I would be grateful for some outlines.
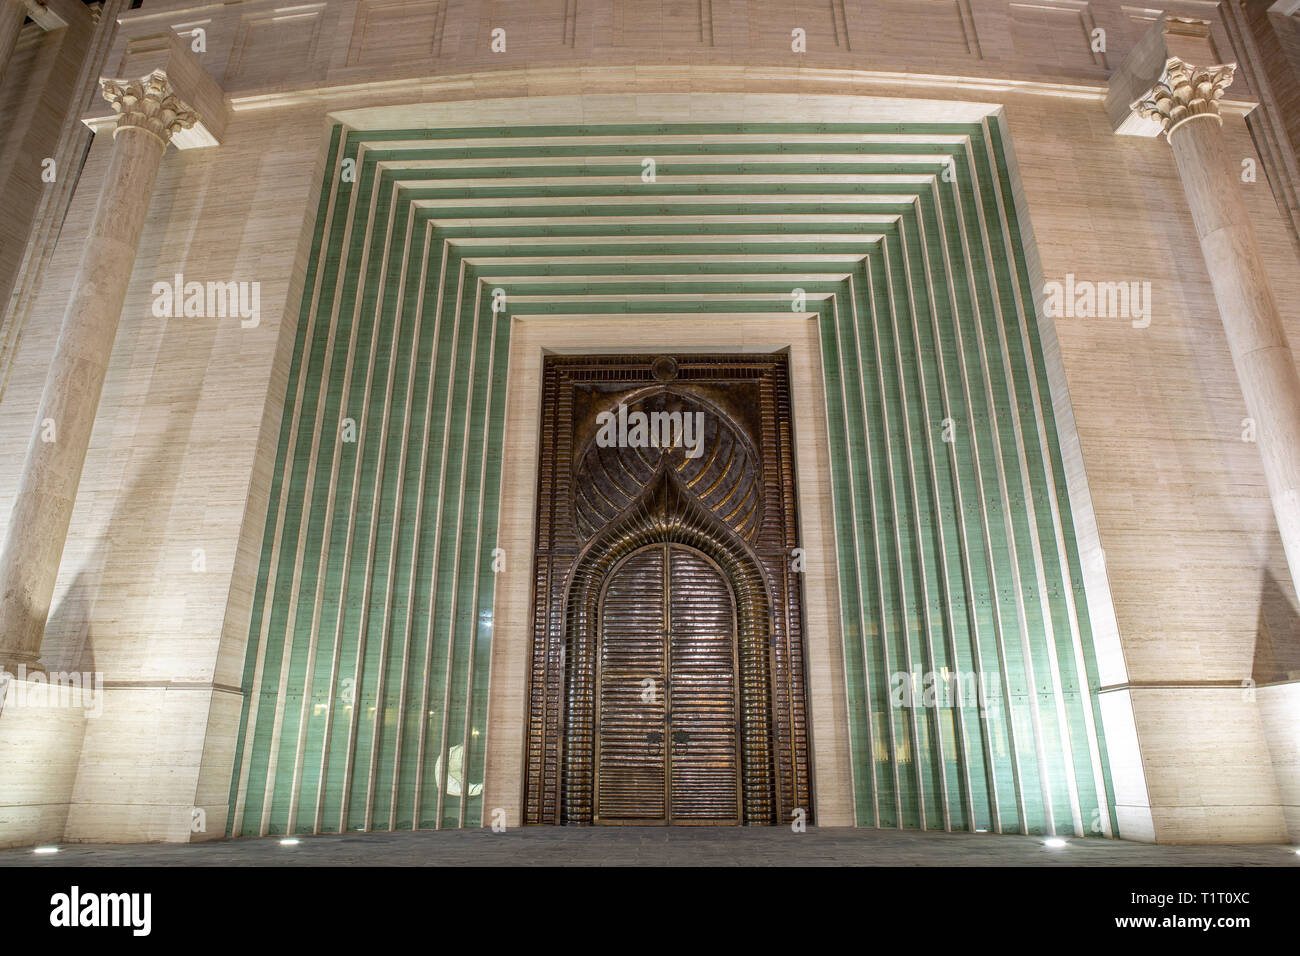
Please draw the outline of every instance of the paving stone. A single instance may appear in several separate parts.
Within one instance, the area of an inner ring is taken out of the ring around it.
[[[901,865],[940,866],[1038,865],[1103,866],[1300,866],[1296,848],[1276,845],[1169,846],[1100,839],[1070,839],[1063,849],[1046,848],[1041,837],[840,828],[811,828],[805,833],[763,828],[667,828],[651,834],[640,828],[578,828],[528,827],[499,834],[483,829],[307,836],[296,846],[282,846],[278,837],[220,840],[194,844],[64,845],[58,854],[35,856],[29,848],[0,851],[0,866],[130,866],[419,865],[762,866]]]

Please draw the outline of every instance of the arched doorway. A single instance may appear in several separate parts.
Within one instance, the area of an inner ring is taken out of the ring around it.
[[[525,822],[568,825],[779,824],[812,817],[808,725],[804,689],[801,578],[793,558],[799,547],[786,362],[780,353],[748,356],[547,356],[542,408],[525,783]],[[683,423],[671,441],[635,441],[637,422]],[[605,441],[603,430],[617,418],[619,440]]]
[[[682,544],[651,544],[624,558],[611,572],[602,591],[598,624],[594,806],[593,822],[600,824],[738,824],[741,820],[740,694],[738,684],[736,609],[733,592],[722,570],[701,552]]]
[[[561,804],[563,822],[570,824],[769,824],[775,822],[771,714],[770,599],[760,566],[742,542],[683,489],[669,469],[663,468],[639,500],[591,542],[577,561],[568,590],[565,683],[564,750]]]

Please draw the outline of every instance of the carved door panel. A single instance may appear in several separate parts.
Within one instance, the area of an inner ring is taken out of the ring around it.
[[[662,689],[666,678],[664,549],[658,545],[634,553],[611,573],[601,602],[597,715],[595,822],[603,824],[662,824],[667,822],[667,770],[665,740],[667,701]]]
[[[603,824],[739,824],[741,817],[741,774],[737,711],[736,615],[733,595],[722,572],[702,554],[685,546],[653,545],[634,553],[611,573],[601,603],[597,725],[595,822]]]
[[[546,355],[543,360],[523,815],[526,824],[782,824],[813,809],[804,669],[801,576],[791,568],[791,554],[799,545],[788,359],[778,353],[733,355]],[[642,443],[659,421],[658,440]]]
[[[740,820],[741,771],[738,748],[737,678],[734,598],[722,573],[711,561],[694,549],[670,546],[669,603],[670,670],[668,691],[670,715],[670,812],[673,823],[739,824]]]

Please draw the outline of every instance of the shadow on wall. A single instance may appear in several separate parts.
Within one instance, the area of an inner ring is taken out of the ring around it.
[[[184,582],[168,579],[163,566],[172,550],[166,543],[167,524],[181,481],[181,469],[203,377],[191,376],[191,387],[166,406],[167,426],[163,434],[147,445],[148,460],[127,463],[133,478],[123,493],[114,496],[116,507],[74,580],[50,611],[41,659],[52,678],[79,680],[95,693],[69,701],[73,706],[31,711],[20,724],[9,713],[9,726],[0,727],[0,744],[15,735],[36,741],[39,759],[0,763],[0,778],[12,773],[15,786],[8,789],[0,779],[0,812],[11,818],[0,823],[0,846],[78,839],[72,809],[81,798],[82,751],[102,754],[104,735],[120,734],[121,723],[111,711],[112,695],[105,692],[110,680],[133,679],[153,659],[149,630],[166,639],[154,614],[167,602],[186,599]],[[133,774],[118,774],[111,791],[146,798]],[[159,754],[142,747],[135,757],[137,772],[161,763]],[[181,493],[188,497],[201,493],[201,489],[189,488]],[[101,795],[92,775],[91,793]]]
[[[202,381],[195,378],[192,396],[175,396],[182,400],[168,406],[166,431],[151,447],[155,452],[147,461],[128,464],[127,469],[135,473],[130,486],[114,497],[115,505],[106,528],[96,538],[94,550],[62,597],[51,608],[42,649],[42,661],[48,670],[94,673],[97,669],[95,632],[98,626],[110,652],[114,643],[118,644],[113,679],[135,676],[121,673],[122,661],[143,665],[130,645],[146,634],[140,624],[147,624],[152,615],[147,609],[151,606],[162,612],[161,602],[184,598],[186,589],[166,567],[174,551],[178,561],[191,553],[168,545],[165,526],[181,481],[181,469]],[[145,567],[154,569],[147,583],[140,574]],[[192,495],[199,489],[190,488],[185,494]]]
[[[112,446],[100,457],[101,467],[120,472],[125,486],[119,491],[107,491],[112,514],[69,588],[52,608],[41,653],[49,669],[94,671],[97,664],[110,670],[106,681],[158,676],[151,643],[168,638],[185,623],[187,604],[212,600],[201,579],[194,580],[196,549],[205,549],[206,478],[218,474],[226,435],[210,397],[204,408],[204,388],[213,370],[222,375],[231,369],[228,356],[241,350],[239,318],[157,318],[151,312],[153,283],[183,271],[186,280],[227,280],[237,275],[246,244],[226,241],[200,225],[228,216],[249,222],[256,197],[250,194],[237,201],[211,182],[216,168],[209,150],[174,154],[160,172],[155,201],[167,200],[168,213],[159,225],[146,229],[115,346],[120,352],[106,385],[98,428],[113,433]],[[148,380],[142,396],[131,388],[119,410],[106,405],[123,376]],[[177,191],[177,182],[199,183],[197,190]],[[188,670],[210,667],[212,662],[187,661]],[[130,435],[117,427],[120,417],[133,427]]]
[[[238,317],[159,318],[152,309],[154,283],[184,272],[200,283],[240,278],[237,269],[255,259],[253,247],[205,226],[225,215],[248,222],[259,199],[252,193],[233,195],[211,181],[217,166],[212,156],[180,153],[162,166],[154,200],[163,209],[146,225],[121,321],[65,559],[68,584],[57,591],[46,625],[41,657],[48,671],[95,682],[98,712],[68,706],[6,713],[0,727],[0,846],[95,837],[92,816],[71,814],[82,800],[116,802],[142,833],[172,833],[180,816],[188,829],[190,806],[157,805],[157,782],[174,771],[166,732],[140,747],[124,742],[123,731],[143,713],[129,703],[115,713],[111,701],[133,698],[101,694],[106,685],[132,686],[211,675],[217,643],[195,645],[209,609],[226,597],[221,575],[196,574],[196,549],[207,548],[212,509],[222,506],[213,491],[244,439],[228,429],[228,410],[205,386],[237,387],[240,352],[258,347],[258,340],[244,337]],[[100,765],[84,780],[82,754],[93,752]]]
[[[87,567],[79,572],[62,599],[52,606],[45,630],[46,637],[42,644],[41,661],[48,670],[94,672],[95,666],[93,631],[93,605],[101,575]],[[101,540],[90,563],[92,568],[102,568],[110,550]]]
[[[1290,595],[1290,588],[1279,582],[1270,570],[1265,570],[1262,583],[1256,641],[1251,677],[1259,685],[1284,681],[1300,680],[1300,617]]]

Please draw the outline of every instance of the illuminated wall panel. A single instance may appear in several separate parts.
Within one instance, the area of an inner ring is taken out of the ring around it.
[[[537,464],[500,461],[511,315],[731,314],[815,313],[821,332],[857,820],[860,826],[1108,834],[1115,831],[1091,637],[1066,485],[1011,184],[996,120],[970,124],[681,124],[333,131],[285,406],[244,673],[245,704],[231,795],[233,834],[480,825],[500,470]],[[653,182],[643,177],[645,157],[656,159]],[[505,291],[504,309],[492,311],[494,289]]]

